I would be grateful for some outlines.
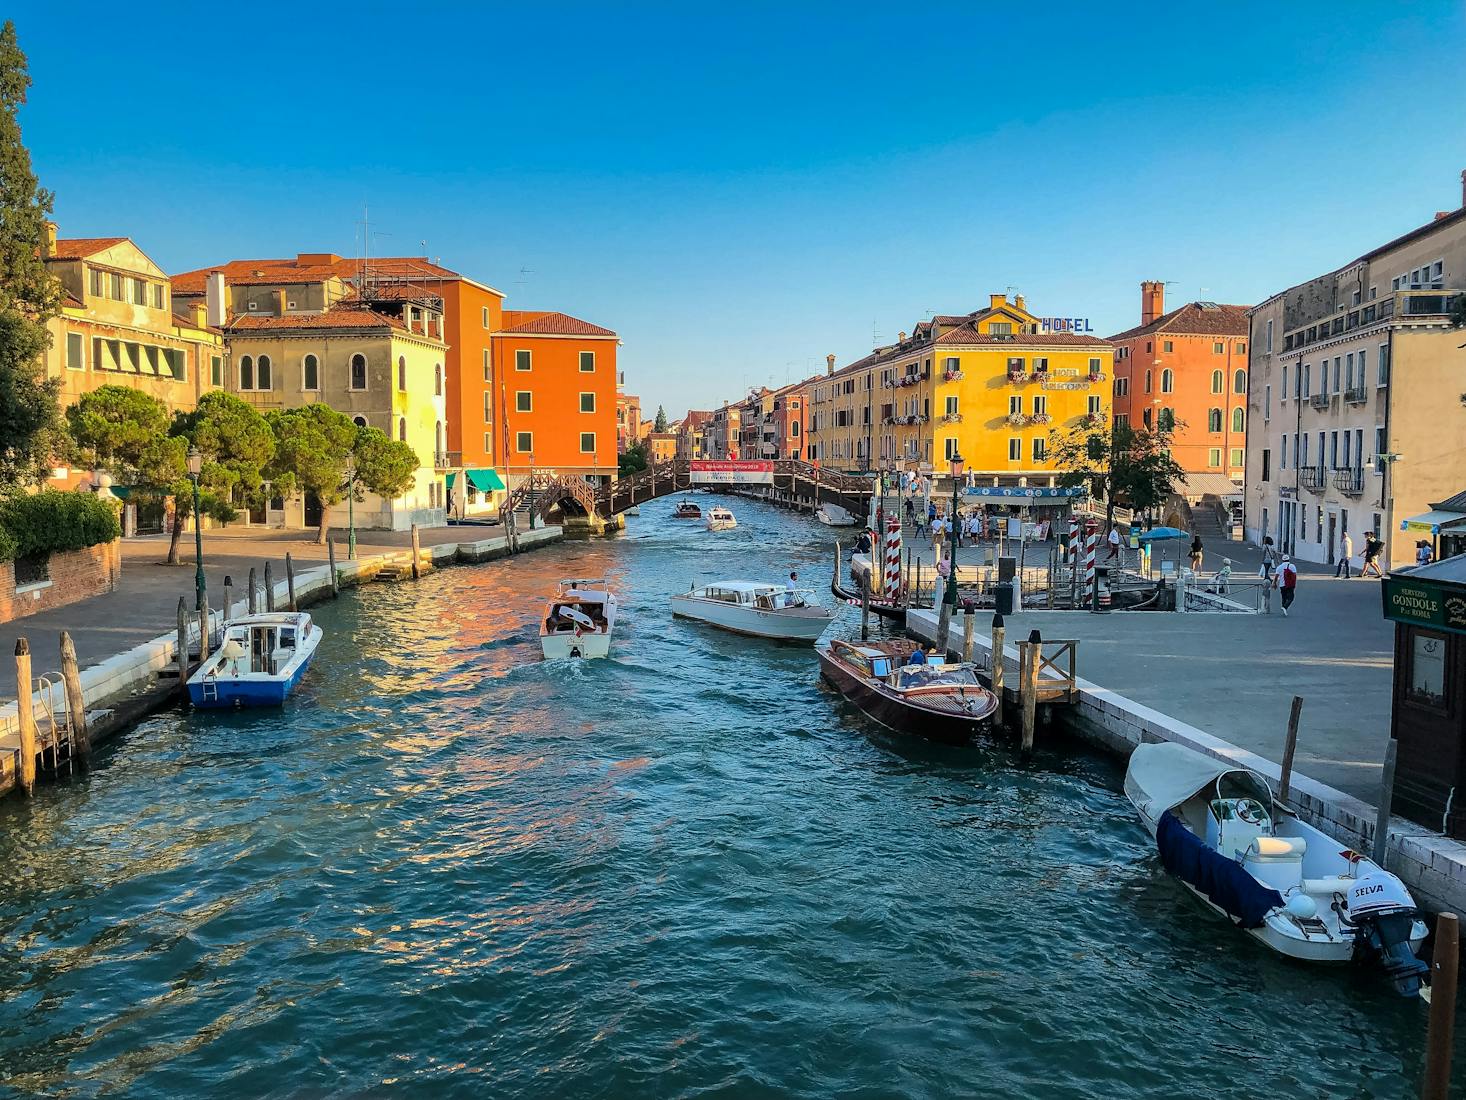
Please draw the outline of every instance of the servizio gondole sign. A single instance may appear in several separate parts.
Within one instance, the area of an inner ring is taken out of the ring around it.
[[[1466,634],[1466,595],[1456,589],[1446,588],[1430,583],[1402,578],[1388,577],[1382,587],[1385,618],[1393,621]]]
[[[773,485],[774,463],[770,461],[751,460],[741,461],[691,460],[689,469],[691,481],[696,484],[732,484],[747,485],[756,484]]]

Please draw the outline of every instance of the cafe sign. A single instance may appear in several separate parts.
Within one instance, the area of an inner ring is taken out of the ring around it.
[[[1446,588],[1426,582],[1391,576],[1384,581],[1382,588],[1385,619],[1397,622],[1466,634],[1466,590]]]

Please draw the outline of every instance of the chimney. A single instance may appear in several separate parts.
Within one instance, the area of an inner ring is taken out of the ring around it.
[[[205,292],[206,314],[207,324],[212,327],[222,328],[227,321],[227,303],[225,278],[221,271],[213,271],[207,276]]]
[[[1007,304],[1006,294],[990,294],[990,309],[997,309]]]
[[[1018,310],[1025,310],[1025,299],[1023,295],[1020,294],[1015,296],[1014,304]]]
[[[1164,283],[1159,281],[1143,281],[1141,285],[1141,325],[1152,323],[1164,314]]]
[[[56,252],[56,247],[58,228],[55,222],[47,220],[44,224],[41,252],[43,259],[53,257]],[[1463,173],[1463,180],[1466,180],[1466,173]]]
[[[898,344],[905,343],[908,334],[904,331],[898,331]]]
[[[1466,209],[1466,170],[1461,171],[1462,195],[1462,207]]]
[[[827,375],[832,375],[835,370],[835,366],[836,356],[833,354],[827,354]]]
[[[195,301],[188,306],[188,316],[193,326],[197,328],[203,328],[208,324],[207,317],[207,308],[205,304],[200,302]]]

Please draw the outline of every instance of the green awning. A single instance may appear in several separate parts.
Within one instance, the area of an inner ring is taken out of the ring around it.
[[[507,488],[500,475],[492,469],[470,469],[465,471],[465,475],[470,483],[481,492],[503,491]]]

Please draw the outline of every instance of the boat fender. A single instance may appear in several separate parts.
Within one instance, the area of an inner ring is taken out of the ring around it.
[[[1290,896],[1285,904],[1284,909],[1288,915],[1301,920],[1308,920],[1317,916],[1317,905],[1314,899],[1307,894],[1297,893]]]

